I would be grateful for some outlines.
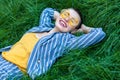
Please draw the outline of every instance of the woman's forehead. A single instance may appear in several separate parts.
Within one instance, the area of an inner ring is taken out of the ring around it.
[[[80,20],[80,16],[74,9],[70,8],[68,9],[67,9],[70,13],[71,16],[78,19],[79,20]]]

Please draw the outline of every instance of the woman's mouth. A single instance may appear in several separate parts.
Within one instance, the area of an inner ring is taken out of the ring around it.
[[[61,19],[59,20],[59,24],[63,27],[67,28],[67,25],[65,21]]]

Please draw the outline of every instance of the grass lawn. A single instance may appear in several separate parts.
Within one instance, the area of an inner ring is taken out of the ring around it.
[[[59,11],[64,8],[68,8],[70,7],[77,8],[82,12],[83,18],[83,23],[87,25],[87,26],[96,27],[102,27],[106,34],[106,35],[105,39],[101,42],[93,46],[91,46],[85,49],[79,50],[75,50],[69,51],[68,55],[64,55],[63,57],[58,59],[57,61],[46,74],[37,77],[37,80],[120,80],[120,1],[118,0],[0,0],[0,48],[13,44],[20,39],[25,32],[29,29],[35,26],[38,26],[39,18],[39,16],[43,9],[47,7],[51,7],[56,9]],[[26,76],[21,79],[26,80],[30,79],[31,78]]]

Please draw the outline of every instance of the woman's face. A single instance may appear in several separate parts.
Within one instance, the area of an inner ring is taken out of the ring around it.
[[[76,26],[79,24],[80,20],[80,16],[79,15],[74,9],[70,8],[68,9],[64,9],[60,12],[60,16],[56,19],[55,26],[62,32],[70,32],[74,30],[75,30]]]

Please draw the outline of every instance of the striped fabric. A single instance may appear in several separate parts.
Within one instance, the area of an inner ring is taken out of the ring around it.
[[[86,34],[84,34],[78,37],[79,36],[75,36],[70,33],[63,33],[57,32],[53,33],[50,35],[43,37],[38,41],[33,50],[31,53],[30,57],[28,61],[27,72],[32,79],[35,79],[35,77],[40,75],[48,71],[55,61],[56,59],[66,53],[66,55],[68,50],[69,52],[69,50],[78,48],[79,49],[84,48],[97,43],[101,41],[105,36],[105,34],[102,30],[102,28],[93,28],[90,33]],[[54,26],[54,24],[52,22],[54,11],[54,9],[50,8],[46,8],[42,13],[40,17],[40,19],[39,26],[35,27],[34,27],[25,33],[34,32],[43,32],[50,31]],[[3,50],[7,50],[8,49],[9,51],[10,47],[6,49],[3,48]],[[2,51],[1,49],[0,51]]]
[[[105,33],[103,32],[101,28],[93,28],[90,33],[81,35],[82,36],[77,37],[69,33],[63,33],[57,32],[47,36],[40,39],[34,48],[30,56],[28,63],[27,72],[32,79],[36,78],[35,77],[40,75],[48,71],[53,64],[57,58],[61,56],[68,51],[72,49],[76,49],[77,48],[79,49],[84,48],[99,42],[105,37]],[[53,16],[54,10],[51,8],[46,8],[42,13],[41,17],[40,18],[40,23],[38,27],[35,27],[29,30],[28,32],[39,32],[50,31],[54,26],[55,25],[51,22],[53,18]]]
[[[2,58],[1,54],[0,57],[0,80],[7,80],[5,79],[9,80],[12,80],[17,79],[17,80],[21,78],[23,75],[22,73],[17,66],[9,62]]]

